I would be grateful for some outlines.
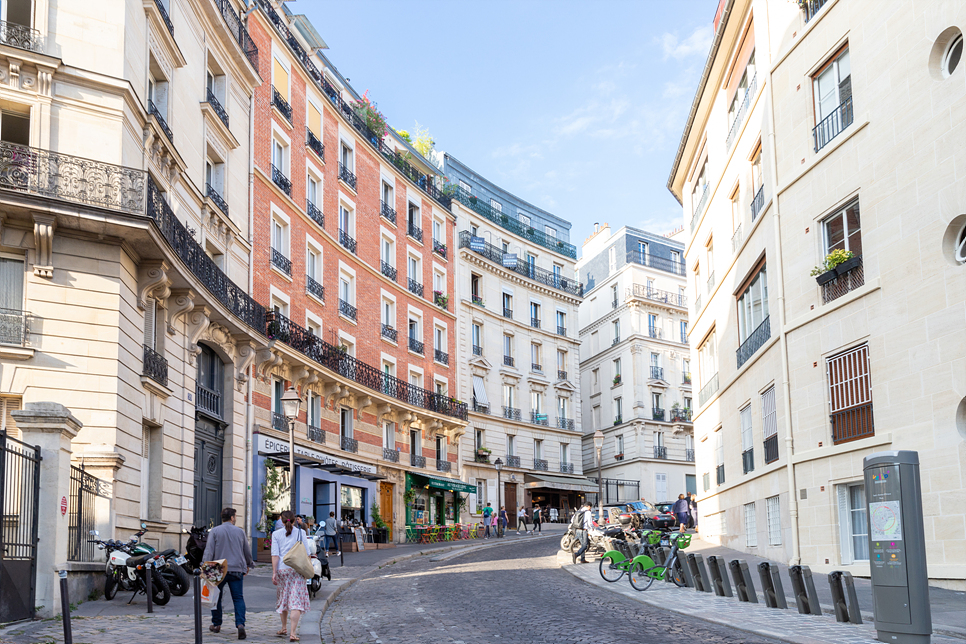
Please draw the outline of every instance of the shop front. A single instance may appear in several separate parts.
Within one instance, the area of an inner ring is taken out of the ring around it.
[[[528,494],[531,505],[539,505],[551,522],[567,522],[572,516],[574,511],[585,501],[587,493],[597,493],[597,486],[584,477],[573,477],[529,474],[525,475],[524,487]]]
[[[406,472],[406,523],[411,526],[452,524],[458,522],[460,510],[468,500],[468,493],[476,493],[476,487],[457,479],[416,474]]]

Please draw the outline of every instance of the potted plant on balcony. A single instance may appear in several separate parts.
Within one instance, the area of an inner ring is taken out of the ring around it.
[[[622,454],[624,453],[620,453],[615,455],[615,460],[623,460],[624,455]]]
[[[622,381],[621,375],[619,374],[614,376],[613,381],[613,385],[620,385]]]
[[[449,296],[445,294],[441,291],[434,291],[434,303],[440,307],[446,310],[448,304]]]
[[[618,416],[619,417],[616,417],[614,421],[614,425],[620,425],[622,422],[622,417]]]
[[[471,195],[469,198],[469,200],[472,205],[476,205],[478,201],[478,198],[475,196]]]
[[[351,108],[359,118],[363,120],[367,128],[377,136],[380,141],[386,136],[387,130],[387,124],[385,116],[378,110],[376,104],[369,99],[367,90],[360,101],[355,101],[350,103]]]
[[[810,275],[815,277],[819,285],[823,285],[829,282],[836,277],[854,268],[858,263],[859,259],[853,252],[840,249],[836,249],[827,255],[822,264],[813,268]]]

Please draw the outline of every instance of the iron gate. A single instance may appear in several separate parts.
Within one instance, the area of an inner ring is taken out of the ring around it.
[[[99,480],[82,469],[71,465],[68,537],[68,561],[93,562],[95,553],[94,544],[89,542],[89,534],[95,527],[95,499],[98,493]]]
[[[40,447],[30,446],[0,431],[0,623],[29,619],[35,617],[36,567],[40,474]]]

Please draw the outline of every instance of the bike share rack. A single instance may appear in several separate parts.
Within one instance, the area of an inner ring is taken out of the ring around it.
[[[723,558],[713,555],[709,555],[708,562],[712,587],[716,596],[734,597],[728,573],[727,566]]]
[[[813,580],[811,572],[808,566],[802,565],[797,565],[789,567],[789,575],[799,614],[806,614],[819,615],[822,613]]]
[[[729,565],[734,579],[738,599],[743,602],[758,603],[758,601],[753,579],[750,573],[748,565],[746,561],[736,559],[731,561]]]
[[[766,561],[758,564],[759,576],[762,584],[765,603],[769,608],[774,608],[787,609],[787,605],[779,572],[778,566]]]
[[[703,556],[699,554],[686,554],[686,562],[695,583],[696,590],[703,592],[712,592],[712,590],[707,571],[703,560]]]
[[[850,622],[858,625],[863,623],[854,586],[854,581],[851,574],[846,571],[834,571],[828,574],[828,579],[832,597],[834,611],[837,622]],[[843,579],[846,585],[843,591]]]
[[[687,561],[686,554],[684,557],[682,551],[678,551],[678,556],[675,565],[680,567],[687,588],[696,588],[696,582]],[[675,573],[672,569],[672,575]]]

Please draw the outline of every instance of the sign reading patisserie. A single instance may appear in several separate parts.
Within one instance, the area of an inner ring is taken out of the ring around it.
[[[313,460],[326,465],[332,465],[355,472],[376,474],[376,466],[346,459],[327,454],[296,444],[294,451],[296,455]],[[288,453],[289,449],[288,441],[279,440],[262,434],[256,434],[256,448],[259,453],[270,454]]]

